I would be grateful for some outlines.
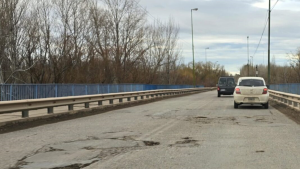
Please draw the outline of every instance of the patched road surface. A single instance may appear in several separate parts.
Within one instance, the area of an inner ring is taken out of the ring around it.
[[[231,169],[283,168],[292,169],[300,169],[300,126],[272,107],[265,109],[260,106],[242,106],[238,109],[233,109],[233,96],[223,96],[218,99],[216,91],[212,91],[188,96],[167,99],[147,104],[112,111],[102,114],[65,121],[8,133],[0,135],[1,150],[0,159],[0,169],[74,169],[131,168],[170,168],[175,169],[179,168],[212,169],[220,168]]]

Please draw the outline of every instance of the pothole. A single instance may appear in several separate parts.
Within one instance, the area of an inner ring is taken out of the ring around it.
[[[87,164],[74,164],[66,166],[60,167],[50,168],[53,169],[81,169],[90,165],[96,162],[98,162],[98,160],[96,160],[92,162]]]
[[[263,118],[259,118],[254,120],[256,121],[254,122],[263,122],[271,124],[270,121],[266,120],[268,119]]]
[[[209,118],[204,116],[199,116],[195,117],[187,117],[183,120],[188,121],[190,121],[196,123],[208,124],[212,122],[213,120],[213,118]]]
[[[256,121],[265,121],[265,119],[263,118],[259,119],[254,120]]]
[[[160,142],[151,141],[135,140],[133,137],[135,136],[123,136],[123,137],[107,139],[100,139],[96,137],[89,137],[85,139],[74,141],[68,141],[51,145],[47,145],[43,147],[34,153],[23,158],[17,162],[14,169],[27,168],[34,168],[57,169],[72,169],[83,168],[101,160],[102,161],[107,160],[113,158],[118,155],[127,153],[132,151],[146,149],[152,146],[160,145]]]
[[[201,116],[199,116],[194,118],[198,119],[206,119],[208,117]]]
[[[186,144],[195,143],[198,141],[196,140],[184,140],[182,141],[178,141],[174,144]]]
[[[68,141],[63,142],[65,143],[67,143],[80,142],[92,140],[100,140],[100,138],[93,136],[89,136],[85,139],[74,140]]]
[[[49,147],[49,149],[44,152],[48,152],[61,151],[65,151],[63,149],[53,148],[54,147]]]
[[[184,139],[176,142],[174,143],[176,144],[172,144],[168,145],[171,147],[175,147],[173,146],[178,147],[190,147],[199,146],[198,141],[199,140],[195,140],[190,137],[185,137],[181,139]]]
[[[156,146],[160,144],[159,142],[149,141],[143,141],[143,143],[147,146]]]

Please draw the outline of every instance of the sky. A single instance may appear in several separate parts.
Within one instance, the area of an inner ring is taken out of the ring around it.
[[[262,35],[267,19],[269,0],[139,0],[140,7],[148,10],[148,19],[150,23],[156,19],[167,22],[169,18],[173,18],[175,22],[180,28],[179,41],[182,51],[183,63],[190,63],[193,59],[192,50],[191,9],[198,8],[198,11],[193,11],[193,20],[195,56],[195,62],[205,62],[205,48],[210,48],[206,52],[207,61],[209,61],[224,65],[225,70],[233,74],[239,74],[239,70],[243,65],[248,63],[248,44],[249,46],[249,59],[254,65],[259,64],[263,64],[267,65],[268,61],[268,28],[267,26],[263,36]],[[288,55],[292,53],[295,54],[300,46],[300,0],[271,0],[271,7],[274,7],[271,13],[271,61],[275,59],[276,64],[281,65],[288,65]],[[260,45],[258,46],[261,36],[262,38]],[[249,40],[246,39],[249,35]]]

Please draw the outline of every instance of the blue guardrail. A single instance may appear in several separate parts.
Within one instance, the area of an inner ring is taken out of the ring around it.
[[[0,84],[1,89],[0,95],[1,101],[7,101],[29,99],[35,99],[44,98],[59,97],[74,96],[89,95],[100,94],[115,93],[124,92],[143,91],[147,90],[168,89],[173,89],[194,88],[190,85],[158,85],[136,84]],[[205,86],[196,86],[200,88]]]
[[[288,84],[276,84],[270,85],[270,89],[273,90],[279,91],[282,92],[296,94],[300,95],[300,83],[292,83]]]

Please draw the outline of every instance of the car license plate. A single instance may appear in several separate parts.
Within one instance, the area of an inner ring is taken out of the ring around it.
[[[255,98],[248,98],[248,101],[255,101]]]
[[[225,89],[221,89],[221,91],[227,91]]]

